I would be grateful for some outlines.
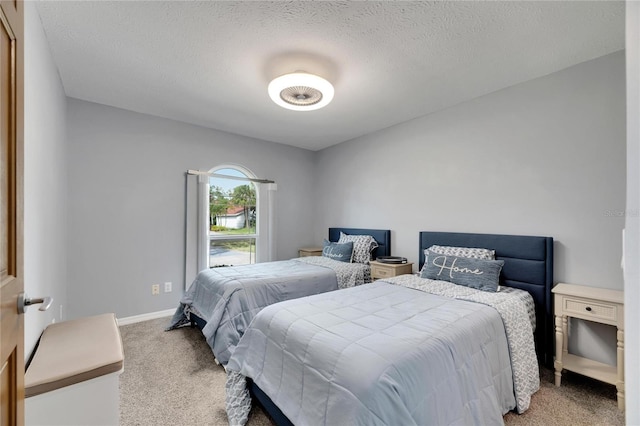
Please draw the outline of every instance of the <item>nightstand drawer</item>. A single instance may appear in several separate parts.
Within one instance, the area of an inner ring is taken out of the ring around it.
[[[371,273],[371,277],[373,280],[393,277],[404,274],[412,274],[412,267],[413,263],[394,264],[388,263],[384,263],[376,261],[370,261]]]
[[[597,319],[601,319],[615,321],[618,319],[617,310],[617,305],[614,305],[601,302],[590,302],[578,299],[573,299],[569,297],[565,297],[563,300],[564,304],[563,309],[566,313],[572,313],[577,314],[586,319],[592,318]]]
[[[395,275],[395,270],[387,268],[381,267],[379,267],[375,265],[371,265],[371,272],[372,278],[386,278],[391,277]]]

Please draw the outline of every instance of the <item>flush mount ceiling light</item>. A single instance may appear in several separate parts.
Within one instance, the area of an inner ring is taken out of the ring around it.
[[[283,75],[272,80],[268,87],[268,91],[269,95],[274,102],[280,106],[289,109],[299,111],[305,111],[316,110],[325,106],[330,103],[334,95],[334,87],[326,80],[318,76],[304,72],[297,72]]]

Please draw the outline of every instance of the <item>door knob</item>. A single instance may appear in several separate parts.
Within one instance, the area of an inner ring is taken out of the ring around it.
[[[46,311],[51,305],[53,301],[52,297],[36,298],[31,298],[25,293],[23,292],[18,295],[18,310],[19,314],[25,313],[28,306],[35,304],[43,304],[39,308],[40,311]]]

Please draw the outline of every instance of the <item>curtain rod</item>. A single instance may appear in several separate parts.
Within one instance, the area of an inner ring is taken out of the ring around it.
[[[215,173],[204,172],[202,171],[189,169],[186,174],[193,175],[202,175],[212,177],[217,177],[221,178],[238,180],[247,181],[258,183],[263,183],[267,184],[276,182],[272,180],[254,178],[242,177],[232,176]]]

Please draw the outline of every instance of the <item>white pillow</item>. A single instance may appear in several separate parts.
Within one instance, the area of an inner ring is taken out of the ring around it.
[[[368,235],[350,235],[340,232],[339,244],[345,244],[343,243],[353,242],[353,249],[352,262],[357,263],[369,264],[371,258],[371,254],[374,249],[378,247],[378,244],[372,236]]]

